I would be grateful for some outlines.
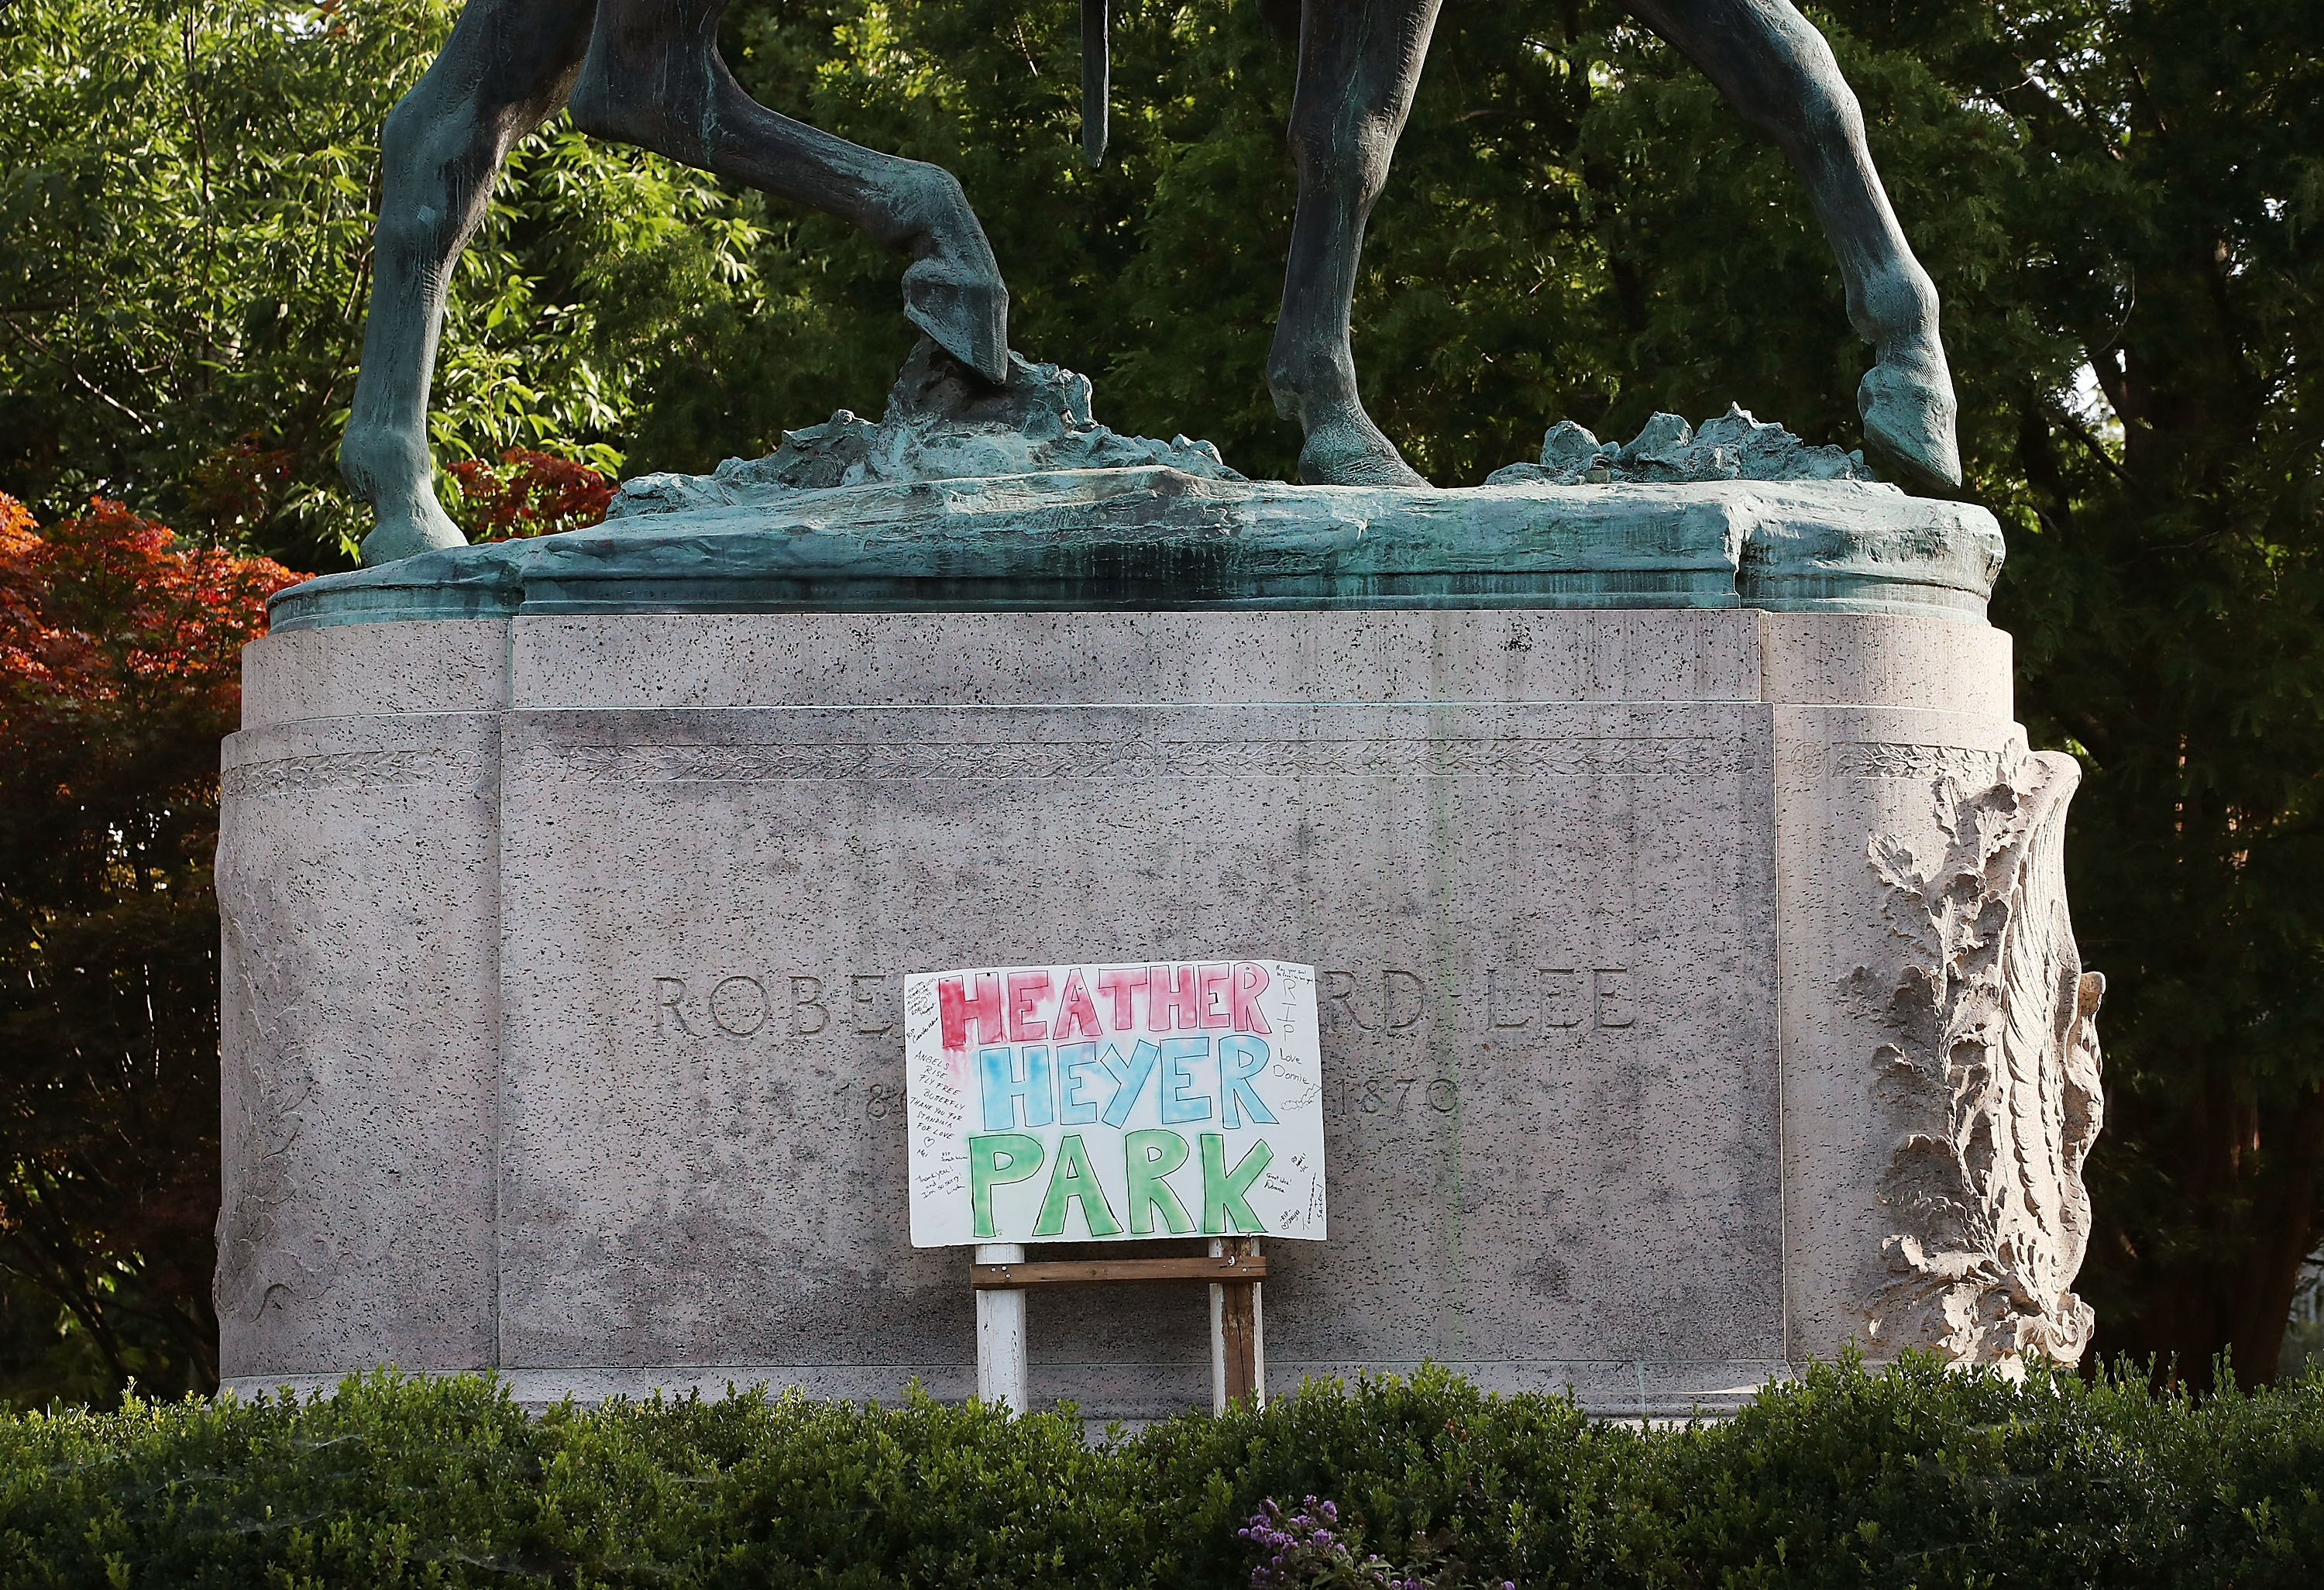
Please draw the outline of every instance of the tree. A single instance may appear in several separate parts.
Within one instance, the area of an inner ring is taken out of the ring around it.
[[[169,530],[103,499],[41,535],[15,499],[0,495],[0,1271],[39,1292],[66,1311],[104,1372],[92,1390],[115,1390],[134,1375],[155,1390],[214,1388],[217,1325],[208,1300],[217,1191],[217,912],[208,878],[217,833],[217,743],[237,715],[240,645],[263,629],[265,596],[297,578],[273,561],[179,546]]]
[[[2069,856],[2086,954],[2109,973],[2110,1125],[2091,1164],[2099,1222],[2084,1282],[2100,1309],[2099,1352],[2140,1354],[2201,1382],[2224,1347],[2246,1381],[2272,1376],[2296,1271],[2324,1216],[2324,855],[2315,829],[2324,768],[2318,391],[2324,86],[2310,6],[2294,0],[1968,5],[1959,0],[1841,0],[1818,14],[1866,107],[1876,158],[1941,291],[1961,397],[1969,487],[2012,531],[1996,617],[2019,636],[2024,715],[2037,743],[2073,750],[2087,769]],[[1439,481],[1473,481],[1558,417],[1623,436],[1656,406],[1702,415],[1734,397],[1818,440],[1850,444],[1863,351],[1846,328],[1837,276],[1794,180],[1683,61],[1609,6],[1535,3],[1448,10],[1363,261],[1356,343],[1372,412]],[[1291,76],[1250,9],[1158,3],[1117,6],[1116,160],[1094,175],[1075,166],[1072,12],[1061,0],[976,0],[934,8],[831,0],[824,7],[738,10],[727,45],[753,89],[794,115],[958,169],[1017,292],[1019,345],[1097,373],[1099,402],[1119,424],[1212,436],[1246,469],[1283,473],[1296,443],[1266,410],[1261,376],[1292,186],[1280,140]],[[678,416],[737,451],[758,392],[807,412],[803,375],[775,379],[750,331],[698,341],[687,381],[718,406],[659,393],[640,434],[667,438]],[[882,310],[879,263],[807,222],[824,301]],[[857,356],[844,366],[860,404],[888,360]]]
[[[2086,953],[2109,974],[2110,1126],[2090,1166],[2100,1219],[2084,1283],[2100,1308],[2099,1352],[2151,1355],[2200,1382],[2225,1346],[2246,1381],[2272,1376],[2296,1271],[2324,1216],[2324,854],[2315,829],[2324,772],[2318,391],[2324,88],[2310,7],[2295,0],[1967,5],[1959,0],[1844,0],[1818,14],[1865,106],[1879,167],[1941,291],[1961,396],[1969,493],[2004,518],[2014,547],[1995,613],[2019,637],[2024,715],[2037,743],[2073,750],[2087,768],[2069,855]],[[1853,444],[1853,391],[1868,357],[1846,328],[1837,275],[1794,179],[1686,64],[1610,6],[1536,3],[1449,9],[1363,261],[1356,343],[1372,412],[1439,481],[1473,481],[1560,417],[1623,436],[1655,407],[1704,415],[1735,398],[1817,440]],[[931,8],[830,0],[819,8],[738,8],[726,45],[753,90],[792,115],[959,170],[1016,291],[1019,346],[1097,373],[1101,405],[1129,428],[1208,435],[1254,473],[1284,473],[1296,440],[1267,410],[1261,371],[1287,226],[1292,182],[1280,136],[1292,75],[1250,8],[1154,2],[1117,6],[1116,156],[1097,174],[1076,166],[1073,10],[1059,0],[977,0]],[[751,450],[839,377],[861,407],[893,361],[885,265],[832,227],[784,222],[816,271],[780,319],[714,329],[666,370],[639,433],[672,454]],[[788,336],[851,321],[873,327],[868,354]],[[770,378],[777,335],[795,368]]]
[[[2162,1354],[2196,1375],[2229,1344],[2245,1377],[2268,1373],[2297,1263],[2324,1208],[2324,1044],[2316,1037],[2324,895],[2313,818],[2324,768],[2318,650],[2320,83],[2311,8],[2297,1],[1837,0],[1817,14],[1862,102],[1886,186],[1944,297],[1969,485],[2012,536],[1995,617],[2018,635],[2022,713],[2036,740],[2084,760],[2069,862],[2086,954],[2109,975],[2110,1124],[2090,1165],[2100,1226],[2085,1277],[2106,1350]],[[327,567],[360,529],[330,460],[355,359],[379,120],[449,25],[450,0],[331,0],[314,9],[17,0],[0,47],[15,115],[0,126],[0,481],[54,519],[98,490],[204,538]],[[1855,445],[1854,389],[1869,356],[1847,329],[1837,274],[1795,180],[1692,69],[1606,0],[1508,0],[1449,8],[1363,259],[1356,347],[1371,413],[1442,484],[1472,484],[1563,418],[1624,436],[1658,407],[1702,417],[1734,399],[1819,442]],[[1115,148],[1098,172],[1079,163],[1078,12],[1065,0],[736,0],[722,42],[747,88],[786,115],[959,171],[1012,285],[1016,346],[1092,374],[1101,417],[1125,430],[1206,436],[1250,474],[1287,472],[1298,439],[1272,411],[1262,381],[1294,193],[1283,129],[1295,73],[1247,0],[1116,0]],[[551,512],[549,477],[505,451],[634,468],[705,468],[844,406],[873,411],[913,337],[899,312],[898,263],[837,224],[574,135],[560,117],[522,145],[456,283],[434,421],[450,504],[481,532],[511,511]]]
[[[2245,1382],[2273,1378],[2296,1274],[2324,1216],[2324,858],[2316,827],[2324,788],[2324,655],[2318,651],[2324,530],[2319,477],[2324,88],[2310,6],[2286,3],[1849,4],[1821,17],[1868,110],[1876,157],[1945,299],[1946,337],[1961,391],[1969,494],[2001,515],[2011,542],[1994,619],[2017,636],[2021,714],[2035,739],[2083,760],[2067,862],[2085,958],[2107,973],[2108,1125],[2089,1164],[2098,1229],[2080,1286],[2098,1309],[2098,1355],[2126,1353],[2202,1384],[2223,1347]],[[1777,191],[1769,158],[1708,115],[1707,91],[1651,48],[1624,49],[1611,51],[1627,79],[1583,135],[1628,160],[1609,257],[1633,276],[1633,367],[1716,399],[1701,376],[1770,382],[1809,430],[1839,429],[1856,355],[1817,330],[1836,319],[1830,273],[1803,252],[1800,207]],[[1637,161],[1655,130],[1659,166]]]
[[[336,455],[360,347],[382,121],[426,66],[458,9],[456,0],[323,0],[317,5],[178,0],[124,8],[80,0],[13,0],[0,43],[10,114],[0,121],[0,486],[51,518],[101,493],[216,543],[259,549],[308,568],[348,567],[364,526],[337,476]],[[523,447],[611,470],[635,415],[631,390],[661,357],[679,318],[751,290],[756,199],[729,196],[699,173],[574,134],[561,121],[518,150],[493,217],[466,256],[436,385],[435,446],[445,465]]]
[[[2092,1165],[2099,1222],[2085,1286],[2099,1309],[2098,1349],[2156,1355],[2200,1381],[2223,1346],[2245,1383],[2273,1378],[2297,1272],[2324,1216],[2324,499],[2319,371],[2324,361],[2324,78],[2310,6],[2278,0],[2149,3],[1865,18],[1868,36],[1923,55],[1961,99],[2006,112],[2021,152],[2019,172],[1996,197],[2015,245],[2010,311],[2070,350],[2105,396],[2096,424],[2066,391],[2029,379],[1984,396],[1986,411],[2016,435],[1989,455],[1980,493],[2014,518],[2015,572],[1997,611],[2017,632],[2028,725],[2085,761],[2069,863],[2089,958],[2108,971],[2109,1127]]]

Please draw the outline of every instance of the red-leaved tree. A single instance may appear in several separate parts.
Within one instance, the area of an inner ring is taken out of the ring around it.
[[[462,460],[447,467],[457,481],[472,541],[484,541],[521,538],[591,526],[602,522],[613,495],[613,482],[591,467],[533,449],[512,447],[503,451],[498,469],[479,460]]]
[[[42,532],[15,500],[0,495],[0,1280],[22,1380],[103,1398],[134,1379],[158,1391],[216,1385],[216,1323],[209,1299],[217,1191],[217,911],[212,889],[218,741],[238,719],[240,647],[264,630],[266,596],[298,578],[275,562],[180,543],[170,529],[105,499]],[[28,1325],[45,1307],[46,1341]]]

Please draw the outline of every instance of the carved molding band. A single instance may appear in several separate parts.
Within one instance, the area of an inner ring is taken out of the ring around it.
[[[2090,1209],[2080,1170],[2103,1119],[2096,1020],[2105,978],[2082,967],[2069,914],[2061,864],[2067,809],[2080,775],[2074,759],[2054,752],[2015,758],[1989,785],[1944,779],[1935,791],[1943,852],[1923,860],[1890,836],[1873,836],[1867,859],[1886,890],[1883,911],[1898,949],[1883,966],[1858,968],[1850,980],[1892,1036],[1877,1049],[1879,1105],[1897,1132],[1897,1147],[1878,1194],[1890,1227],[1882,1246],[1890,1280],[1862,1305],[1870,1336],[1885,1347],[1927,1346],[1960,1364],[2018,1364],[2031,1353],[2076,1364],[2089,1342],[2093,1310],[2070,1290],[2087,1248]]]
[[[1170,778],[1174,777],[1296,778],[1309,775],[1696,778],[1733,774],[1741,770],[1744,749],[1738,741],[1709,738],[1555,739],[1383,737],[1334,740],[1146,740],[1118,742],[869,743],[817,742],[778,744],[698,746],[663,744],[581,747],[539,756],[560,775],[585,782],[659,783],[816,780]]]
[[[463,759],[439,749],[355,751],[288,758],[227,768],[221,772],[221,794],[229,798],[279,793],[290,790],[404,785],[444,785],[470,778],[455,765]]]
[[[1858,742],[1834,745],[1831,753],[1831,771],[1836,778],[1922,781],[1948,778],[1965,783],[1988,783],[1997,777],[2002,764],[2002,754],[1992,750],[1946,744]]]

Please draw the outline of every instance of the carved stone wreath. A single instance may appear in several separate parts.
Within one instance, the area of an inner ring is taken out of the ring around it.
[[[1882,909],[1896,950],[1882,966],[1858,967],[1849,981],[1893,1036],[1876,1049],[1878,1100],[1900,1135],[1878,1195],[1890,1228],[1882,1246],[1890,1279],[1862,1304],[1868,1336],[1885,1349],[1925,1345],[1957,1364],[2020,1368],[2028,1354],[2076,1364],[2089,1342],[2093,1311],[2070,1290],[2086,1252],[2090,1208],[2080,1169],[2101,1124],[2100,1057],[2094,1022],[2106,981],[2082,967],[2068,911],[2061,861],[2066,813],[2080,772],[2069,755],[2020,752],[2003,760],[1999,781],[1983,789],[1942,777],[1933,784],[1944,851],[1923,861],[1891,836],[1872,837],[1867,860],[1886,890]]]

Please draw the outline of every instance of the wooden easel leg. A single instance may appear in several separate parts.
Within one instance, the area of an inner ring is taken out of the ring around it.
[[[1211,1285],[1213,1412],[1222,1415],[1231,1402],[1249,1397],[1258,1408],[1265,1405],[1262,1333],[1259,1282],[1228,1282]],[[1232,1254],[1255,1257],[1259,1250],[1256,1237],[1212,1238],[1209,1248],[1213,1257]]]
[[[1224,1413],[1228,1402],[1224,1319],[1224,1287],[1217,1282],[1209,1286],[1210,1328],[1213,1408],[1214,1418]],[[1224,1242],[1214,1238],[1209,1242],[1210,1256],[1218,1257],[1224,1253]]]
[[[1026,1293],[1020,1290],[994,1290],[976,1291],[977,1397],[987,1403],[1005,1403],[1014,1413],[1024,1414],[1029,1407],[1026,1338]],[[976,1246],[976,1263],[1022,1263],[1025,1256],[1021,1243],[988,1243]]]
[[[1250,1313],[1251,1371],[1250,1386],[1255,1407],[1263,1410],[1267,1404],[1265,1343],[1262,1297],[1263,1282],[1253,1281],[1249,1288]],[[1258,1240],[1250,1240],[1250,1250],[1255,1255],[1258,1250]]]

